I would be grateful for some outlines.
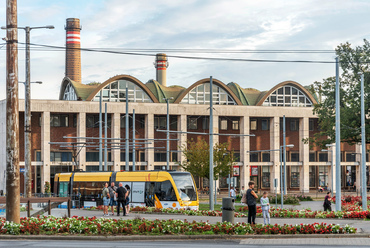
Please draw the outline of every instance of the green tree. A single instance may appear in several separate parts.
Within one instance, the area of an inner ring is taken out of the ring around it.
[[[360,100],[360,77],[359,73],[364,73],[365,97],[365,114],[369,113],[370,104],[369,93],[370,95],[369,75],[370,42],[365,39],[363,46],[352,47],[350,43],[340,44],[336,49],[336,53],[339,58],[341,70],[340,81],[340,95],[341,141],[353,144],[361,141],[361,118],[360,111],[361,107]],[[304,141],[323,147],[327,144],[335,142],[335,77],[330,77],[320,82],[314,82],[311,89],[319,95],[319,103],[314,106],[314,114],[318,115],[320,131],[310,138]],[[366,120],[366,133],[369,133],[370,129],[369,120]],[[367,134],[367,143],[369,143],[370,138]]]
[[[186,145],[182,145],[181,149],[186,159],[181,163],[179,162],[180,167],[196,176],[201,177],[205,177],[209,179],[209,153],[210,145],[203,139],[197,141],[189,140]],[[214,147],[214,180],[216,180],[221,176],[226,176],[232,172],[232,166],[235,161],[234,155],[234,151],[228,151],[227,149],[229,145],[227,142],[222,144],[216,144]]]

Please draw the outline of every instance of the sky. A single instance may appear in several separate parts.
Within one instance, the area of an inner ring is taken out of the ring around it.
[[[322,61],[334,61],[335,53],[234,53],[237,50],[334,50],[339,44],[348,42],[355,46],[362,45],[364,39],[370,39],[370,0],[329,0],[325,1],[319,0],[192,0],[183,1],[163,0],[34,0],[18,0],[18,27],[54,25],[55,29],[43,29],[31,30],[31,43],[65,47],[65,26],[67,18],[79,18],[82,26],[81,35],[81,48],[109,49],[121,52],[128,49],[154,49],[149,54],[154,55],[167,49],[197,49],[203,53],[167,52],[168,56],[175,55],[197,57],[237,58],[259,60],[279,60],[290,61],[299,60]],[[244,88],[255,88],[261,91],[268,90],[283,81],[292,80],[305,86],[335,75],[335,64],[258,62],[170,58],[167,72],[167,86],[176,85],[188,87],[197,81],[211,76],[225,83],[235,82]],[[151,79],[155,79],[154,56],[144,56],[101,53],[82,51],[82,83],[103,82],[116,75],[124,74],[133,76],[145,83]],[[65,54],[63,50],[38,49],[31,47],[31,81],[43,81],[42,85],[32,84],[30,96],[34,99],[58,99],[60,86],[65,73]],[[0,39],[0,100],[6,98],[6,47],[4,41]],[[25,81],[25,72],[24,45],[19,43],[19,81]],[[0,7],[0,26],[6,26],[6,1],[2,0]],[[18,30],[18,42],[25,42],[24,30]],[[204,53],[207,48],[213,51],[231,50],[227,53]],[[19,84],[19,97],[24,99],[24,86]],[[0,30],[0,38],[6,37],[5,30]]]

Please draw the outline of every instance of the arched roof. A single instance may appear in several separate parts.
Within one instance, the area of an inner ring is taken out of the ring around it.
[[[275,91],[280,88],[287,85],[290,85],[295,87],[301,91],[310,99],[313,104],[317,104],[317,102],[313,95],[305,88],[301,85],[298,83],[294,81],[285,81],[280,83],[267,92],[262,97],[258,102],[256,105],[257,106],[262,106],[262,105],[266,99],[268,97]]]
[[[77,96],[78,100],[85,100],[94,90],[97,86],[95,85],[87,85],[76,82],[72,80],[68,77],[64,77],[66,78],[63,78],[60,90],[59,100],[63,100],[65,90],[68,84],[70,83],[73,87]]]
[[[141,88],[151,99],[154,103],[159,103],[158,99],[154,96],[154,95],[148,88],[148,87],[139,80],[137,78],[127,75],[117,75],[107,80],[100,85],[87,97],[86,101],[92,101],[96,95],[97,94],[108,85],[113,82],[119,80],[126,80],[131,82],[135,84]]]
[[[207,83],[209,83],[210,79],[209,78],[205,78],[198,81],[186,89],[182,92],[181,92],[177,98],[174,103],[180,103],[187,94],[193,89],[199,85]],[[237,104],[238,105],[243,105],[239,98],[232,92],[230,88],[220,81],[216,79],[212,79],[213,84],[217,85],[227,92],[233,99]]]

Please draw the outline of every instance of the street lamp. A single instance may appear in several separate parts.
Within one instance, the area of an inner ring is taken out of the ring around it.
[[[169,100],[173,100],[175,98],[171,97],[169,98],[163,98],[163,100],[165,100],[167,104],[167,120],[166,118],[167,125],[167,129],[166,140],[167,144],[166,151],[167,170],[168,172],[169,168],[169,159],[170,161],[169,156],[170,158],[169,153],[170,146],[169,137],[170,126],[169,115]]]
[[[26,71],[25,94],[25,113],[24,111],[25,119],[24,127],[25,143],[24,153],[25,169],[25,174],[24,172],[25,177],[26,191],[25,193],[27,197],[31,197],[31,182],[30,178],[31,162],[31,115],[30,104],[31,106],[30,99],[30,42],[30,31],[33,29],[54,29],[54,26],[50,25],[46,25],[48,26],[32,27],[27,26],[23,27],[17,27],[17,29],[24,29],[26,33]],[[8,29],[4,26],[2,26],[1,29]]]

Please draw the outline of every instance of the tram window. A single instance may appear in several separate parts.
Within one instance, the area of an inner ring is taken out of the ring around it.
[[[197,200],[197,197],[194,185],[193,180],[190,174],[172,174],[173,179],[177,188],[181,199],[187,201],[193,201]]]
[[[168,179],[167,181],[161,182],[157,182],[155,183],[154,192],[160,201],[175,201],[177,200],[175,192],[170,181]]]

